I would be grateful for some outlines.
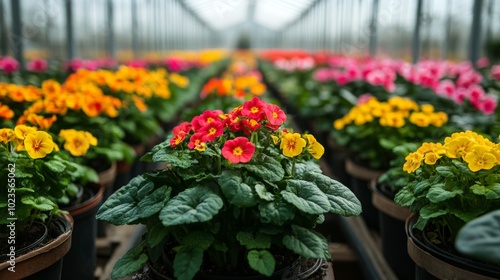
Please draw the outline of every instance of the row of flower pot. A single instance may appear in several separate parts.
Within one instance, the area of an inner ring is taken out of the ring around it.
[[[128,177],[135,175],[151,167],[139,163],[139,157],[159,141],[163,135],[160,124],[166,126],[169,119],[173,118],[181,107],[196,97],[206,78],[218,72],[223,64],[218,63],[192,72],[193,78],[188,88],[187,78],[175,73],[168,73],[161,69],[151,70],[136,68],[121,68],[116,71],[107,70],[79,71],[71,75],[61,84],[53,80],[44,81],[41,86],[0,83],[0,160],[2,164],[1,180],[7,183],[1,190],[2,195],[0,201],[1,215],[1,279],[93,279],[96,261],[96,236],[106,236],[106,223],[98,223],[95,216],[99,207],[115,190],[117,178]],[[127,144],[124,131],[118,127],[131,121],[143,127],[134,131],[141,137],[148,136],[139,145]],[[155,133],[141,134],[154,117]],[[170,90],[168,98],[151,100],[149,94],[157,95]],[[21,75],[10,74],[14,80],[23,81]],[[166,110],[158,113],[159,108]],[[150,107],[145,102],[152,102]]]
[[[351,189],[360,200],[363,208],[362,216],[369,228],[381,235],[383,255],[400,279],[444,279],[498,279],[500,270],[498,255],[489,253],[500,248],[497,230],[499,226],[495,210],[500,209],[500,198],[496,193],[500,180],[497,175],[499,162],[496,100],[498,96],[498,65],[476,70],[464,63],[453,66],[446,62],[428,62],[409,67],[389,61],[358,60],[339,56],[320,66],[332,68],[324,71],[315,66],[315,57],[275,59],[275,66],[286,70],[275,70],[265,61],[262,68],[268,78],[279,78],[279,91],[288,106],[297,112],[296,117],[306,130],[323,134],[328,143],[327,148],[335,175]],[[493,101],[491,110],[484,110],[473,98],[485,98],[486,93]],[[464,99],[471,98],[473,113],[464,100],[453,99],[455,103],[444,101],[459,92]],[[447,257],[455,268],[431,266],[433,264],[444,264]],[[328,118],[330,128],[325,128],[321,122]],[[452,84],[448,97],[442,90]],[[374,78],[375,74],[380,76],[380,81]],[[433,72],[433,77],[423,78]],[[478,234],[480,224],[483,232]]]

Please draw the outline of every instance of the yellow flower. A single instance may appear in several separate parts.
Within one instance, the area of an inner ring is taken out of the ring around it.
[[[173,73],[169,75],[169,80],[174,84],[182,88],[184,88],[188,86],[189,84],[189,79],[176,73]]]
[[[434,106],[430,104],[425,104],[421,106],[421,110],[423,113],[430,114],[434,112]]]
[[[273,142],[275,145],[279,142],[279,138],[277,136],[273,135],[271,137],[273,141]]]
[[[37,131],[37,128],[35,127],[31,127],[24,125],[19,125],[14,128],[15,136],[20,140],[24,140],[27,134],[33,133]]]
[[[493,168],[497,160],[493,154],[488,152],[489,150],[486,146],[475,145],[472,150],[465,155],[464,159],[468,164],[469,169],[474,172],[484,169],[487,170]]]
[[[42,88],[42,92],[46,95],[51,96],[59,94],[61,90],[61,86],[58,81],[52,80],[47,80],[43,82],[41,88]]]
[[[465,136],[461,136],[454,139],[445,144],[444,147],[446,151],[446,155],[450,158],[464,158],[467,153],[471,151],[473,146],[478,144]]]
[[[7,143],[10,142],[16,138],[14,131],[15,130],[13,130],[9,128],[3,128],[1,129],[0,130],[0,139],[3,143]]]
[[[306,145],[306,140],[302,138],[300,134],[298,133],[287,133],[282,135],[281,143],[280,147],[283,151],[283,154],[288,157],[294,157],[301,154],[301,153],[303,149]]]
[[[132,96],[132,100],[134,103],[136,107],[140,112],[144,112],[148,110],[147,106],[142,98],[136,96]]]
[[[323,146],[318,142],[317,141],[313,135],[309,134],[305,134],[304,136],[306,137],[308,144],[308,151],[314,158],[319,159],[321,158],[324,153],[325,150]]]
[[[35,159],[42,158],[49,154],[53,151],[54,147],[54,143],[51,136],[47,132],[41,131],[36,131],[26,135],[24,141],[24,146],[27,152],[31,158]]]
[[[84,156],[87,152],[90,147],[90,145],[97,144],[97,140],[89,132],[83,131],[79,131],[72,129],[66,130],[61,130],[59,135],[65,140],[64,149],[70,152],[74,156]]]
[[[401,113],[397,112],[391,112],[383,115],[379,120],[380,125],[398,128],[402,127],[405,125],[405,121],[403,116]]]
[[[430,119],[431,117],[430,122],[431,124],[437,127],[440,127],[448,121],[448,115],[444,112],[437,112],[432,114],[431,113]]]
[[[442,156],[435,152],[430,152],[425,154],[424,159],[425,164],[430,165],[434,165],[439,158]]]
[[[344,123],[343,119],[338,119],[333,122],[334,129],[335,128],[337,130],[341,130],[345,127],[345,123]]]
[[[416,152],[412,153],[411,153],[405,157],[406,162],[405,163],[403,166],[403,170],[407,172],[407,173],[411,173],[418,169],[420,166],[423,158],[423,154]]]
[[[419,112],[413,112],[412,114],[411,112],[410,119],[409,117],[410,122],[420,127],[428,127],[431,122],[431,118],[427,115],[425,113]]]

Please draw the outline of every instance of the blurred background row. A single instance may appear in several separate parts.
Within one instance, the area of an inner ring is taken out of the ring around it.
[[[123,61],[134,59],[154,59],[174,50],[190,50],[243,47],[262,49],[278,48],[293,49],[326,50],[337,53],[363,55],[368,54],[384,57],[388,56],[413,61],[424,58],[434,58],[456,60],[474,60],[484,56],[494,60],[498,59],[500,47],[500,1],[488,0],[299,0],[290,1],[270,0],[89,0],[82,1],[67,0],[0,0],[0,56],[13,56],[20,61],[38,58],[64,60],[77,57],[87,59],[110,57]]]

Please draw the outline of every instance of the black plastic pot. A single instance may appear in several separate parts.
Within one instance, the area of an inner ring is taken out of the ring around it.
[[[394,203],[394,194],[388,192],[383,189],[373,180],[371,186],[373,191],[372,204],[379,210],[380,236],[382,247],[382,253],[387,262],[399,279],[414,279],[415,275],[414,267],[414,263],[409,256],[406,248],[407,240],[405,229],[405,221],[411,214],[408,208],[405,208]]]
[[[63,260],[62,278],[74,280],[90,280],[94,278],[94,273],[96,261],[96,251],[95,242],[97,234],[97,226],[96,213],[102,201],[104,188],[102,186],[94,184],[90,184],[84,188],[84,195],[87,199],[81,203],[65,209],[70,213],[74,220],[74,230],[72,238],[72,246],[70,250]]]
[[[307,279],[316,272],[321,269],[323,269],[324,260],[320,259],[316,259],[313,265],[308,267],[304,267],[304,260],[298,260],[293,264],[289,267],[276,271],[269,277],[264,276],[260,275],[244,276],[238,276],[237,279],[240,280],[279,280],[283,279],[287,280],[298,279]],[[233,276],[209,275],[196,275],[195,279],[200,280],[233,280],[236,278]],[[151,277],[156,280],[173,280],[173,278],[168,277],[164,275],[160,272],[155,269],[154,266],[148,263],[148,268],[150,272]]]
[[[456,255],[445,251],[433,244],[424,237],[425,234],[418,230],[412,228],[417,219],[414,215],[406,221],[406,227],[408,238],[408,249],[410,257],[415,261],[415,279],[419,280],[452,279],[500,279],[500,267],[479,262]]]

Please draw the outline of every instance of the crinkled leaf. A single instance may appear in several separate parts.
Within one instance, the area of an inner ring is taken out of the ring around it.
[[[199,247],[203,250],[207,249],[211,246],[215,239],[213,235],[211,233],[207,232],[197,231],[193,231],[195,232],[190,232],[183,238],[182,243],[184,245],[194,247]]]
[[[345,216],[349,216],[358,215],[362,212],[361,203],[350,189],[349,189],[341,183],[329,177],[319,173],[306,173],[303,179],[310,182],[314,182],[318,187],[327,197],[330,204],[330,208],[329,212],[340,215]]]
[[[396,195],[394,199],[395,203],[398,204],[402,206],[408,206],[412,205],[416,198],[415,197],[409,186],[405,186],[407,187],[402,188]]]
[[[420,209],[419,214],[423,219],[429,219],[438,217],[444,215],[448,213],[448,210],[446,209],[441,209],[438,205],[434,204],[430,204],[426,205]]]
[[[429,181],[420,181],[414,186],[413,191],[414,195],[418,196],[418,195],[427,191],[427,190],[431,185]]]
[[[498,183],[494,183],[494,184],[486,186],[480,185],[481,184],[476,184],[470,187],[473,193],[477,194],[478,195],[483,195],[488,199],[499,199],[500,197],[500,184]]]
[[[316,162],[312,161],[308,161],[304,163],[296,163],[295,166],[295,176],[298,178],[302,178],[302,176],[304,176],[310,173],[322,173],[322,171],[320,167]]]
[[[248,252],[247,257],[250,267],[260,273],[266,276],[270,276],[273,274],[275,267],[275,260],[273,256],[269,251],[265,250],[259,250],[261,251],[254,250],[252,250]]]
[[[266,249],[270,248],[271,243],[271,239],[268,235],[258,232],[257,233],[245,231],[241,231],[237,234],[236,238],[240,243],[240,244],[244,246],[248,249]]]
[[[282,180],[285,174],[285,172],[280,163],[275,159],[265,154],[261,153],[252,158],[248,163],[241,164],[237,164],[236,167],[244,168],[252,172],[261,178],[268,181],[272,182],[276,182]]]
[[[428,192],[426,196],[431,202],[435,203],[439,203],[454,197],[459,194],[463,193],[463,191],[459,189],[455,189],[451,191],[445,189],[445,183],[442,183],[438,184],[432,185]]]
[[[182,246],[175,256],[173,264],[174,272],[174,276],[179,280],[189,280],[193,279],[196,274],[199,270],[201,266],[203,258],[203,248],[199,247],[186,246]]]
[[[62,173],[66,168],[66,167],[62,162],[55,160],[49,160],[51,161],[47,161],[43,164],[46,166],[52,171],[56,173]]]
[[[224,170],[218,180],[220,186],[223,193],[229,202],[230,203],[239,207],[250,207],[256,205],[258,202],[253,193],[252,188],[248,185],[242,182],[241,174],[239,172]]]
[[[481,260],[496,263],[500,263],[500,210],[496,210],[471,221],[461,228],[461,229],[458,233],[455,244],[457,249],[462,253]]]
[[[260,199],[267,201],[273,201],[274,199],[274,195],[270,192],[268,192],[265,186],[261,184],[256,184],[254,187],[256,192]]]
[[[176,150],[172,150],[168,148],[159,149],[159,150],[152,154],[151,158],[152,162],[167,162],[176,167],[183,168],[189,168],[198,161],[193,160],[189,154],[184,152],[179,152]],[[148,155],[146,158],[150,157]]]
[[[437,166],[435,171],[444,177],[454,177],[455,175],[453,171],[456,170],[456,169],[450,166]]]
[[[21,198],[21,202],[26,205],[30,205],[35,208],[42,211],[49,211],[54,209],[57,208],[57,204],[55,203],[51,200],[45,197],[41,196],[34,196],[28,195],[30,196],[25,196]]]
[[[104,220],[116,225],[131,224],[136,223],[139,219],[148,217],[160,211],[168,200],[170,196],[171,188],[164,186],[155,189],[155,185],[146,178],[141,175],[134,178],[127,184],[111,195],[100,208],[97,214],[98,219]]]
[[[213,216],[217,214],[223,205],[222,199],[209,188],[201,186],[197,186],[185,190],[170,200],[160,212],[159,218],[165,226],[172,226],[176,225],[203,222],[211,220]]]
[[[295,215],[293,205],[290,204],[283,200],[277,200],[279,201],[268,202],[264,202],[259,204],[259,208],[260,214],[264,223],[271,223],[271,222],[275,224],[282,225],[287,221],[294,219]]]
[[[281,194],[286,201],[292,204],[300,210],[306,213],[313,214],[320,214],[324,213],[329,212],[330,208],[330,203],[327,196],[313,183],[303,180],[288,180],[286,190],[281,191]]]
[[[153,223],[152,225],[148,227],[147,239],[148,245],[151,248],[156,246],[160,244],[168,234],[170,230],[166,227],[165,227],[160,223]]]
[[[306,258],[321,258],[328,259],[330,258],[330,254],[327,240],[321,235],[310,230],[296,225],[292,225],[292,230],[293,234],[288,234],[283,237],[283,243],[287,248],[300,255]]]
[[[117,279],[122,278],[131,274],[137,271],[146,263],[148,259],[147,255],[143,251],[143,246],[141,245],[132,248],[119,259],[114,266],[112,272],[112,276],[111,274],[112,279]]]

